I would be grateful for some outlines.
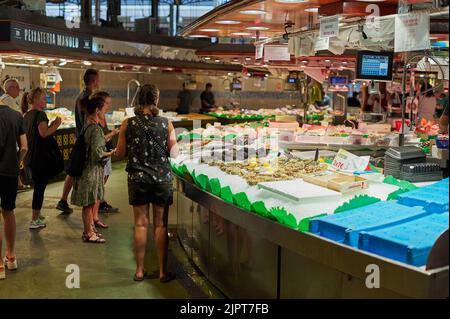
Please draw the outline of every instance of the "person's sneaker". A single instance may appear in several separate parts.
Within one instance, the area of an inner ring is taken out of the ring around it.
[[[67,201],[61,200],[60,200],[57,205],[56,208],[64,213],[69,214],[73,213],[73,209],[68,205]]]
[[[43,220],[41,221],[45,221],[46,217],[42,215],[39,215],[38,219]]]
[[[38,220],[32,221],[30,222],[29,229],[37,229],[46,227],[46,225],[44,221],[40,219],[36,219]]]
[[[14,257],[10,259],[9,258],[5,256],[5,258],[3,260],[4,268],[7,268],[9,270],[17,270],[18,268],[17,259]]]
[[[5,268],[2,266],[0,266],[0,280],[2,280],[6,279],[6,275]]]
[[[102,202],[101,204],[100,202],[99,211],[101,213],[116,213],[120,210],[117,208],[115,208],[110,205],[106,202]]]

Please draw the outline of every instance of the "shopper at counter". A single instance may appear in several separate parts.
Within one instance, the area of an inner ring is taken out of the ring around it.
[[[18,266],[15,251],[16,222],[14,212],[18,186],[19,166],[19,162],[23,162],[24,157],[27,152],[27,141],[23,123],[23,118],[21,114],[6,105],[0,105],[0,203],[1,211],[4,222],[4,231],[6,239],[6,252],[5,257],[0,264],[0,279],[5,279],[5,266],[10,270],[16,270]],[[2,255],[2,231],[0,231],[0,258]],[[19,145],[19,154],[17,151],[17,145]]]
[[[20,93],[20,86],[18,81],[14,79],[10,78],[6,79],[3,85],[3,89],[5,93],[1,96],[0,97],[0,105],[6,105],[18,112],[20,112],[20,107],[18,103],[17,104],[17,99]]]
[[[214,111],[216,108],[216,104],[214,95],[212,92],[212,87],[213,87],[211,83],[207,83],[205,87],[205,91],[202,92],[200,97],[201,101],[201,106],[200,113],[203,114]]]
[[[361,104],[358,98],[359,94],[358,92],[354,91],[352,94],[352,96],[348,98],[347,105],[349,107],[355,107],[360,108],[361,106]]]
[[[133,207],[135,220],[134,235],[134,246],[136,262],[136,271],[134,277],[134,281],[143,281],[147,276],[144,265],[148,236],[149,214],[149,205],[152,204],[153,211],[154,231],[160,270],[159,277],[161,282],[168,282],[174,279],[174,275],[167,271],[167,261],[169,240],[168,235],[168,217],[169,207],[173,202],[173,179],[168,156],[176,157],[178,153],[175,131],[173,125],[165,118],[158,116],[159,89],[153,85],[144,85],[139,92],[138,99],[138,105],[135,109],[136,116],[124,121],[121,127],[116,155],[123,157],[128,156],[127,170],[128,174],[128,182],[129,202]]]
[[[17,99],[20,93],[20,87],[19,83],[16,79],[8,78],[4,81],[3,86],[4,94],[0,96],[0,105],[6,105],[15,110],[19,112],[21,111],[18,102],[17,104]],[[18,182],[18,190],[26,190],[30,188],[30,186],[23,183],[22,180],[23,177],[19,173]]]
[[[73,189],[71,199],[71,204],[82,207],[82,214],[84,229],[82,237],[84,242],[95,243],[106,243],[105,239],[103,239],[101,234],[97,233],[94,226],[94,211],[98,210],[98,206],[104,197],[104,159],[113,155],[115,150],[107,152],[105,145],[105,138],[101,128],[99,126],[99,118],[105,103],[102,98],[90,98],[85,109],[86,113],[86,118],[85,125],[80,132],[85,140],[87,158],[82,173],[81,177],[75,177],[73,181]]]
[[[43,111],[47,104],[47,94],[42,88],[37,88],[23,95],[21,105],[21,110],[25,113],[24,120],[27,133],[27,139],[29,143],[29,151],[26,157],[26,165],[31,169],[34,186],[32,204],[32,217],[29,226],[30,229],[39,229],[47,226],[41,214],[41,211],[44,199],[44,195],[49,179],[53,178],[58,172],[55,171],[56,167],[60,166],[61,172],[64,166],[62,157],[60,153],[58,159],[60,165],[56,165],[58,163],[50,163],[45,159],[59,151],[60,152],[55,141],[51,139],[61,124],[61,119],[59,116],[48,126],[49,121],[45,112]],[[30,110],[27,109],[31,106]]]
[[[194,98],[192,92],[186,88],[186,84],[184,82],[182,86],[183,87],[182,91],[179,92],[177,98],[177,107],[176,112],[179,114],[189,114],[193,101]]]
[[[99,126],[101,127],[105,137],[106,147],[106,151],[111,151],[115,148],[111,140],[113,137],[119,133],[119,129],[109,130],[106,119],[106,114],[110,111],[112,100],[111,102],[111,97],[108,92],[101,91],[93,94],[92,98],[98,97],[103,99],[105,104],[99,116]],[[113,213],[118,212],[118,209],[113,207],[106,202],[104,199],[100,204],[98,211],[94,212],[94,222],[95,226],[102,228],[107,228],[109,227],[99,219],[98,212],[107,213]],[[106,162],[104,173],[104,178],[105,186],[109,177],[112,173],[112,161],[110,157],[109,157]]]
[[[83,77],[83,81],[85,85],[85,89],[80,93],[76,100],[75,105],[75,115],[76,127],[75,131],[77,138],[85,123],[85,106],[82,105],[81,101],[86,99],[95,91],[99,89],[100,79],[98,71],[94,69],[87,69]],[[68,197],[73,185],[73,178],[67,174],[65,181],[61,198],[56,207],[56,208],[64,213],[72,213],[73,209],[68,205]]]
[[[422,94],[419,99],[419,105],[418,110],[419,122],[423,119],[430,121],[434,120],[434,115],[436,110],[437,102],[435,95],[434,97],[433,87],[428,83],[424,83],[421,88],[421,92]]]

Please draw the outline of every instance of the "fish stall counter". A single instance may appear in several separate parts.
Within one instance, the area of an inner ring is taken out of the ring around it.
[[[186,253],[212,284],[230,298],[448,298],[448,179],[435,183],[414,184],[373,172],[356,175],[348,172],[338,171],[324,160],[300,159],[276,150],[269,150],[266,157],[253,157],[238,161],[227,159],[227,152],[217,153],[217,141],[201,141],[202,149],[181,146],[182,154],[172,162],[176,183],[177,209],[177,236]],[[441,195],[426,197],[430,192]],[[215,147],[207,148],[210,143],[216,143]],[[424,236],[410,236],[419,232]],[[236,147],[231,152],[238,154]],[[372,283],[378,288],[373,290]]]

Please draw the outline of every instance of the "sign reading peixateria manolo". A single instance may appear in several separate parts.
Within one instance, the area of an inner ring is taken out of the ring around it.
[[[85,36],[80,36],[73,33],[49,29],[26,25],[12,23],[9,25],[10,29],[10,41],[13,42],[27,45],[31,45],[35,47],[58,48],[68,50],[72,50],[91,53],[92,49],[92,38]]]

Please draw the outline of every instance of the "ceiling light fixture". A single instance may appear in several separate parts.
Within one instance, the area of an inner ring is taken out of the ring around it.
[[[257,31],[262,31],[269,30],[269,28],[268,27],[258,26],[253,26],[245,28],[248,30]]]
[[[190,38],[208,38],[208,37],[207,35],[193,34],[194,35],[189,35]]]
[[[240,21],[232,20],[219,20],[215,22],[216,24],[231,25],[239,24],[241,23]]]
[[[318,13],[319,9],[318,7],[310,7],[312,8],[307,8],[304,10],[305,12],[314,13]]]
[[[266,11],[262,10],[252,9],[248,9],[250,10],[244,10],[240,11],[241,14],[252,15],[263,15],[267,13]]]
[[[86,66],[91,66],[92,64],[92,62],[88,61],[83,61],[83,64]]]
[[[230,35],[239,36],[251,36],[252,34],[253,33],[245,32],[235,32]]]
[[[38,63],[41,65],[45,65],[48,61],[45,59],[41,59]]]
[[[63,59],[61,59],[59,64],[57,65],[62,66],[63,66],[67,64],[67,61]]]

